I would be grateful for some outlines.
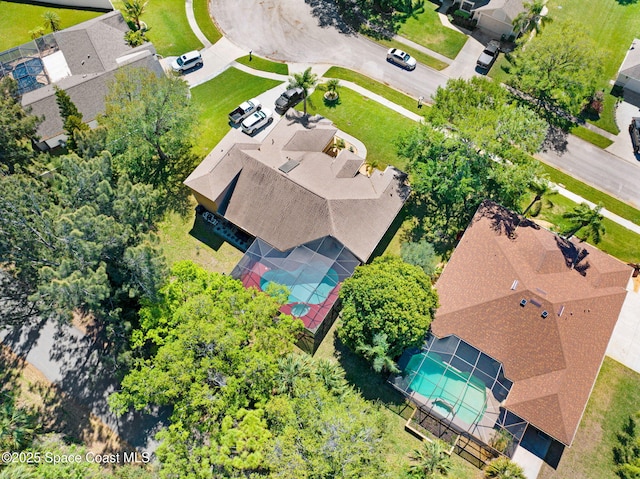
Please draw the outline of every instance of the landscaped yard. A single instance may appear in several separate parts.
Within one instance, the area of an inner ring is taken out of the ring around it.
[[[66,28],[72,26],[103,14],[103,12],[98,12],[86,10],[76,10],[68,8],[59,8],[51,6],[34,5],[25,3],[9,2],[0,0],[0,51],[6,50],[12,47],[18,46],[32,40],[29,31],[44,25],[43,13],[49,11],[55,12],[60,17],[61,23],[61,28]],[[46,33],[51,33],[47,28]]]
[[[211,80],[191,90],[193,101],[199,108],[199,120],[200,128],[197,146],[198,153],[204,156],[219,142],[230,129],[228,122],[228,114],[242,102],[254,97],[280,84],[281,82],[251,75],[233,68],[229,68],[224,72]]]
[[[615,478],[612,448],[616,443],[616,434],[620,432],[623,424],[630,415],[640,410],[640,375],[627,368],[614,360],[607,357],[604,362],[581,423],[571,448],[565,449],[562,459],[556,471],[545,465],[537,479],[566,479],[570,478],[591,479]]]
[[[149,26],[148,38],[154,45],[159,54],[165,56],[176,56],[192,50],[201,49],[202,45],[191,29],[187,20],[184,0],[162,0],[154,2],[149,2],[141,19]],[[121,0],[112,0],[114,7],[123,11]]]
[[[467,36],[450,28],[443,26],[441,21],[437,12],[439,5],[435,5],[430,2],[425,2],[424,12],[408,18],[400,27],[398,34],[423,46],[441,54],[449,58],[454,59],[462,48],[467,40]]]
[[[193,2],[194,16],[199,27],[211,43],[217,42],[222,36],[221,34],[212,20],[208,10],[208,0],[194,0]]]
[[[254,69],[278,74],[287,75],[289,74],[288,64],[284,63],[272,61],[267,59],[252,55],[250,60],[249,55],[246,55],[235,60],[239,63]]]
[[[400,134],[417,126],[415,122],[384,106],[343,86],[340,90],[340,98],[336,104],[332,105],[325,104],[322,91],[315,91],[310,97],[308,103],[308,113],[313,114],[319,114],[332,120],[338,128],[355,137],[364,143],[367,148],[367,160],[377,162],[379,168],[383,168],[387,165],[393,165],[400,169],[405,167],[404,161],[397,157],[395,141]],[[302,110],[302,103],[295,108]]]

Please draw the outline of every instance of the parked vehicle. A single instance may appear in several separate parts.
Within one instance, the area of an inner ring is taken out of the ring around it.
[[[258,112],[261,108],[261,104],[259,100],[254,98],[243,103],[229,114],[229,121],[234,124],[238,124],[239,123],[253,113]]]
[[[298,87],[289,89],[282,93],[279,98],[275,102],[275,110],[277,113],[282,114],[292,107],[299,103],[303,98],[304,92],[302,88]]]
[[[256,132],[273,121],[273,114],[271,110],[265,108],[261,110],[257,111],[251,115],[242,122],[242,131],[250,136]]]
[[[629,126],[629,132],[631,136],[634,152],[634,153],[639,154],[640,152],[640,117],[633,117],[630,125]]]
[[[172,69],[177,72],[183,73],[188,70],[195,67],[201,67],[203,63],[201,55],[199,52],[195,50],[184,54],[175,59],[171,64]]]
[[[415,59],[405,52],[401,50],[394,48],[390,48],[387,53],[387,61],[395,64],[404,68],[408,70],[415,70],[417,63]]]
[[[491,40],[485,48],[481,54],[477,61],[477,66],[483,69],[489,70],[495,61],[500,51],[500,43],[495,40]]]

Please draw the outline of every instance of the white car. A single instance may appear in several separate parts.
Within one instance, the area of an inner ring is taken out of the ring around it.
[[[174,71],[182,73],[192,68],[201,67],[203,64],[202,58],[199,52],[194,50],[194,51],[189,52],[182,55],[177,58],[171,63],[171,67]]]
[[[243,132],[249,135],[253,134],[260,129],[273,121],[273,114],[271,110],[264,108],[263,109],[254,113],[245,119],[241,124]]]
[[[387,61],[395,64],[404,68],[408,70],[415,70],[417,63],[415,59],[405,52],[401,50],[394,48],[390,48],[387,53]]]

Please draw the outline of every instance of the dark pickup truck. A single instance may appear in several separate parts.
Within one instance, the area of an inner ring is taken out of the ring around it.
[[[483,69],[489,70],[496,59],[499,53],[500,49],[500,43],[495,40],[491,40],[484,50],[480,56],[477,61],[477,66]]]
[[[254,98],[243,103],[229,114],[229,121],[234,124],[238,124],[239,123],[250,115],[261,109],[261,102],[257,99]]]
[[[633,117],[630,125],[629,126],[629,132],[631,136],[633,147],[636,154],[640,153],[640,117]]]

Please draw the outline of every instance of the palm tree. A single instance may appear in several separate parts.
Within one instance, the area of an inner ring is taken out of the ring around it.
[[[311,72],[311,66],[304,71],[305,72],[299,73],[294,73],[289,82],[289,88],[302,88],[303,92],[303,103],[304,115],[307,116],[307,97],[310,89],[314,88],[318,82],[317,75]]]
[[[535,195],[533,199],[523,212],[521,216],[525,217],[529,213],[534,217],[538,216],[543,206],[551,209],[554,205],[548,198],[559,193],[553,188],[547,178],[543,177],[537,179],[530,183],[529,188]]]
[[[327,81],[324,86],[327,92],[327,99],[333,101],[337,99],[339,95],[337,90],[341,87],[339,79],[332,78]]]
[[[16,406],[12,396],[4,394],[3,403],[0,409],[0,450],[10,450],[19,451],[30,445],[36,432],[34,417],[24,409]]]
[[[393,359],[388,355],[389,347],[387,340],[387,335],[383,333],[378,333],[373,336],[371,345],[362,343],[356,348],[357,352],[363,355],[368,360],[372,362],[372,366],[375,372],[387,371],[391,373],[398,373],[399,371]]]
[[[146,6],[148,2],[141,0],[123,0],[123,5],[127,15],[131,21],[136,24],[136,29],[139,30],[141,29],[141,21],[140,19],[144,12]]]
[[[523,5],[526,10],[522,12],[513,20],[514,31],[520,33],[534,29],[538,33],[543,26],[553,21],[551,17],[541,14],[545,9],[545,0],[534,0],[530,2],[524,2]]]
[[[435,441],[424,441],[422,449],[417,449],[413,451],[411,458],[414,462],[410,467],[411,476],[428,479],[436,479],[442,477],[446,477],[452,467],[452,462],[450,457],[446,451],[446,445],[440,440],[436,439]]]
[[[591,237],[596,244],[600,242],[602,236],[606,231],[602,223],[603,217],[600,213],[603,205],[599,205],[592,210],[586,203],[582,203],[569,211],[563,214],[563,218],[569,219],[569,223],[566,231],[561,235],[568,239],[584,227],[588,228],[584,238]]]
[[[42,16],[45,21],[45,27],[49,27],[53,33],[60,30],[61,24],[61,20],[58,14],[54,12],[50,11],[45,11]]]
[[[282,394],[293,395],[299,380],[304,377],[309,377],[311,371],[309,359],[306,355],[290,354],[278,360],[278,371],[275,376],[276,387],[275,388],[276,392]]]
[[[316,361],[313,373],[316,378],[325,385],[328,390],[341,397],[348,389],[348,385],[345,379],[345,371],[336,363],[326,359],[320,359]]]
[[[484,472],[484,477],[487,479],[526,479],[523,469],[518,465],[510,460],[506,457],[502,456],[490,462]]]

